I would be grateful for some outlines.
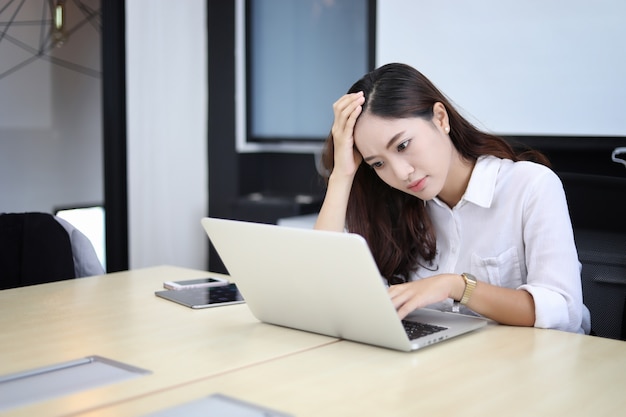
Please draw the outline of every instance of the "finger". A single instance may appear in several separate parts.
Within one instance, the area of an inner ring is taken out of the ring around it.
[[[352,115],[357,108],[363,104],[364,98],[362,93],[356,93],[354,94],[346,95],[342,97],[336,102],[333,105],[334,112],[335,116],[335,120],[339,122],[338,124],[342,130],[344,129],[346,120]]]
[[[411,285],[404,284],[392,285],[388,290],[388,294],[390,295],[392,303],[400,318],[404,318],[410,313],[419,307],[419,298],[413,290]]]
[[[406,285],[404,284],[396,284],[388,287],[388,293],[391,298],[397,297],[398,295],[402,294],[405,290]]]
[[[398,315],[402,318],[406,317],[409,314],[414,311],[419,307],[419,303],[418,302],[415,298],[408,298],[407,300],[396,308]]]
[[[361,93],[357,93],[350,97],[351,100],[347,103],[347,104],[343,111],[347,118],[353,115],[355,111],[356,110],[361,108],[365,100],[363,94]]]
[[[341,97],[333,104],[334,113],[338,113],[351,103],[359,100],[363,97],[363,92],[354,93],[346,94]]]
[[[400,320],[404,319],[409,314],[414,310],[412,309],[406,308],[405,306],[401,307],[403,308],[397,309],[397,313]]]
[[[388,293],[393,304],[396,309],[398,309],[407,302],[411,299],[411,293],[405,289],[407,288],[400,285],[395,285],[389,288]]]
[[[352,107],[350,113],[346,115],[342,115],[336,119],[331,130],[332,133],[335,140],[335,145],[343,148],[347,145],[350,149],[354,146],[353,140],[354,126],[355,128],[356,121],[362,110],[362,106],[358,106],[352,110]]]
[[[362,111],[362,105],[358,104],[352,111],[349,115],[346,121],[345,128],[347,130],[353,131],[357,120]]]

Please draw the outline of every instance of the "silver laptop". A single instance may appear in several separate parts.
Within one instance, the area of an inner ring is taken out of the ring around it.
[[[488,322],[481,318],[426,309],[417,310],[401,322],[388,295],[386,287],[364,238],[355,234],[322,231],[203,217],[202,224],[232,279],[237,285],[254,316],[263,322],[403,351],[415,350],[482,327]],[[418,337],[409,337],[407,327],[417,328]]]

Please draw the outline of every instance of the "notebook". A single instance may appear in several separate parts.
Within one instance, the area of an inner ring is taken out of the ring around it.
[[[487,320],[477,317],[426,309],[418,309],[401,321],[387,293],[386,287],[365,239],[359,235],[204,217],[201,222],[217,252],[227,269],[232,282],[236,283],[253,315],[262,322],[403,351],[412,351],[485,326]],[[409,339],[405,324],[424,323],[428,333],[414,339]]]

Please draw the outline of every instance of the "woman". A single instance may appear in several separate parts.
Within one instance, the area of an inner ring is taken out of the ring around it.
[[[427,307],[459,311],[478,314],[503,324],[558,329],[572,332],[590,333],[589,312],[582,302],[580,269],[564,192],[560,180],[547,166],[529,160],[547,163],[541,154],[532,151],[517,155],[509,144],[498,137],[479,131],[460,115],[441,92],[417,70],[404,64],[388,64],[367,74],[333,105],[335,119],[322,157],[327,177],[327,191],[315,228],[325,230],[348,231],[362,235],[368,242],[382,275],[390,285],[389,293],[401,319],[417,308]]]

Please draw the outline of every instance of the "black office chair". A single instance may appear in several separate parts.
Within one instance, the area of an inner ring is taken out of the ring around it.
[[[592,331],[598,336],[616,339],[626,340],[626,234],[593,230],[577,229],[575,234],[579,257],[582,264],[582,285],[584,302],[590,310],[591,316]]]
[[[47,213],[5,213],[0,215],[0,289],[5,289],[69,279],[92,275],[104,274],[104,271],[90,242],[84,235],[70,224]]]
[[[621,337],[621,341],[622,340],[626,341],[626,296],[624,300],[624,305],[622,321]]]

